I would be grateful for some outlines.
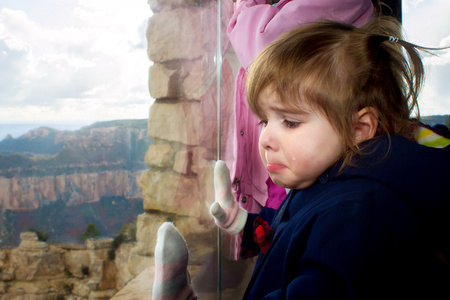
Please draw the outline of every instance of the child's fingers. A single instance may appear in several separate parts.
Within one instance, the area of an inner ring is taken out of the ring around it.
[[[222,208],[226,208],[232,204],[233,196],[232,198],[229,170],[225,162],[219,160],[216,163],[214,171],[214,177],[215,197],[215,201],[221,204]]]
[[[231,188],[229,170],[224,161],[218,160],[215,165],[214,174],[214,181],[215,189],[217,190],[225,188]]]
[[[225,219],[226,215],[225,211],[223,209],[218,202],[214,202],[210,208],[210,212],[213,217],[219,221],[223,221]]]

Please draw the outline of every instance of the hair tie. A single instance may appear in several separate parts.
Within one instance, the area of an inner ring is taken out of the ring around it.
[[[389,36],[389,40],[390,42],[397,43],[398,42],[398,38],[393,36]]]

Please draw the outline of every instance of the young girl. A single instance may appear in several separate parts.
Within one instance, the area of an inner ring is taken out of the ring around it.
[[[233,145],[233,161],[227,161],[231,172],[232,187],[239,205],[250,213],[258,213],[263,206],[277,209],[286,195],[285,189],[273,184],[259,158],[258,151],[258,141],[261,127],[256,126],[259,121],[250,110],[247,104],[245,88],[245,77],[246,69],[261,51],[283,33],[302,24],[318,20],[333,20],[358,26],[364,24],[373,14],[374,8],[371,0],[283,0],[279,1],[263,0],[236,0],[235,9],[227,30],[228,36],[241,65],[236,78],[235,107],[235,124],[236,128]],[[241,253],[237,248],[236,257]]]
[[[243,234],[245,246],[260,251],[255,269],[245,294],[246,299],[449,299],[450,267],[444,258],[450,249],[450,203],[446,185],[449,181],[450,157],[449,147],[442,149],[429,148],[412,141],[419,121],[411,118],[413,112],[418,109],[417,99],[423,76],[423,66],[415,46],[399,38],[400,25],[392,19],[376,18],[360,28],[336,22],[321,22],[304,25],[283,35],[263,51],[249,68],[247,79],[247,94],[250,108],[261,119],[260,156],[274,183],[291,190],[278,210],[263,208],[258,216],[250,214],[243,218],[231,195],[228,171],[223,161],[217,163],[215,173],[216,201],[211,208],[217,224],[230,232]]]
[[[399,38],[400,25],[392,19],[377,18],[360,28],[334,22],[321,22],[302,26],[285,34],[263,51],[249,68],[247,79],[247,94],[250,108],[261,120],[262,129],[259,144],[261,158],[274,183],[292,190],[276,212],[265,207],[258,216],[249,214],[243,233],[248,248],[262,249],[244,299],[408,299],[413,297],[425,299],[449,299],[450,267],[440,259],[450,248],[450,203],[446,185],[449,181],[450,149],[432,149],[410,141],[419,122],[410,116],[418,108],[417,99],[423,76],[423,67],[415,46]],[[238,211],[226,200],[228,196],[219,192],[212,209],[220,226],[235,233],[241,230]],[[217,174],[226,174],[218,181],[219,191],[228,186],[225,167],[219,163]],[[408,59],[401,52],[406,51]]]

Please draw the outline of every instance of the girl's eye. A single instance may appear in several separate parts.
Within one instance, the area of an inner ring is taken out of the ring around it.
[[[266,120],[260,120],[260,123],[259,121],[258,125],[262,125],[263,127],[267,126],[268,121]]]
[[[286,127],[291,128],[295,128],[299,126],[300,124],[300,122],[286,120],[286,119],[282,122],[284,123]]]

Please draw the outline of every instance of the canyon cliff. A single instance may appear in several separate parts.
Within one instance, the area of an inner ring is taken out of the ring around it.
[[[143,212],[140,180],[143,170],[148,169],[148,165],[144,162],[145,153],[152,141],[147,135],[147,120],[118,120],[114,121],[99,122],[75,131],[61,131],[44,127],[32,130],[17,139],[10,137],[0,141],[0,247],[18,246],[20,232],[31,227],[41,229],[51,233],[53,242],[77,242],[78,236],[90,222],[95,222],[105,236],[116,234],[120,227],[136,219],[137,215]],[[109,207],[118,209],[113,211]]]
[[[16,176],[10,178],[4,177],[0,177],[0,207],[2,211],[9,210],[18,211],[33,210],[59,200],[62,200],[69,205],[78,205],[87,202],[98,202],[101,197],[118,196],[122,196],[128,198],[142,198],[142,192],[139,185],[142,170],[115,170],[86,173],[63,174],[54,176],[32,176],[28,177]]]
[[[152,141],[147,136],[147,129],[146,120],[120,120],[107,122],[99,122],[76,131],[60,131],[49,128],[37,128],[16,139],[8,138],[0,142],[0,211],[11,210],[16,211],[33,210],[59,200],[63,201],[69,205],[78,205],[85,202],[97,202],[101,197],[120,196],[128,198],[141,198],[142,194],[139,183],[142,170],[149,168],[144,161],[145,152]]]

